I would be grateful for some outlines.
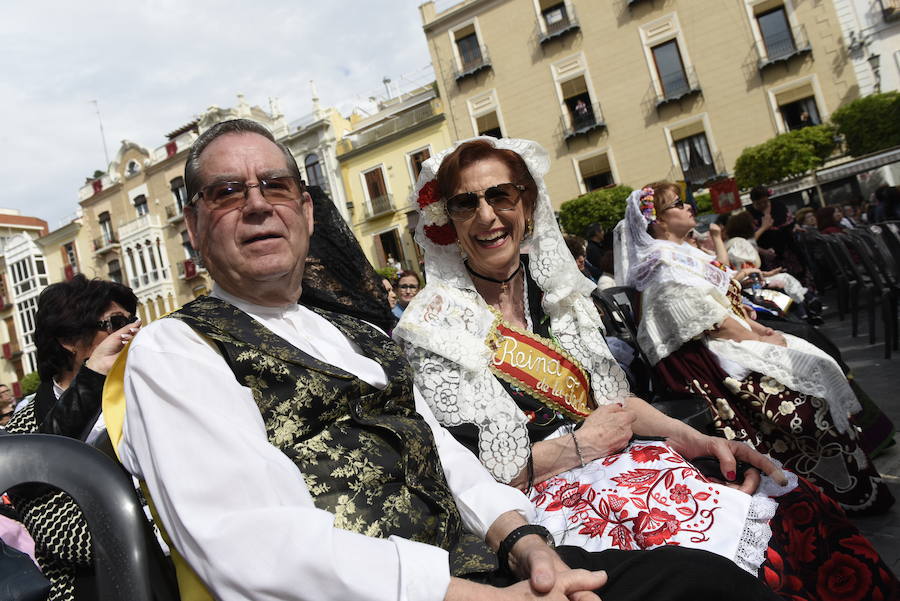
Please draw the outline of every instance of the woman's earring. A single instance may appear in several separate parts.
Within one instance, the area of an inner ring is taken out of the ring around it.
[[[526,220],[526,227],[524,235],[524,239],[529,240],[532,236],[534,228],[534,220],[530,218]]]

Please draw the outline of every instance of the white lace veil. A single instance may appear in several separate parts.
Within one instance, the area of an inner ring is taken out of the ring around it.
[[[671,282],[707,287],[711,286],[724,296],[727,292],[733,270],[715,267],[709,262],[714,258],[687,244],[680,244],[666,240],[654,239],[647,231],[648,224],[640,208],[643,190],[636,190],[628,197],[625,216],[614,228],[614,244],[615,278],[617,285],[632,287],[642,291],[653,285]]]

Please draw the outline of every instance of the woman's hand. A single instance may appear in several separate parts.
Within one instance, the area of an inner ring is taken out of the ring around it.
[[[585,419],[582,427],[575,431],[585,462],[608,456],[622,450],[627,445],[633,434],[632,425],[636,418],[635,412],[616,404],[600,406]]]
[[[709,234],[712,239],[722,239],[722,231],[721,226],[716,223],[709,224]]]
[[[735,275],[733,279],[737,280],[743,286],[745,285],[745,281],[751,274],[755,273],[759,273],[762,278],[762,272],[758,268],[752,267],[746,267],[740,269]]]
[[[787,479],[783,471],[770,460],[751,447],[743,443],[705,435],[693,429],[685,429],[677,434],[668,438],[669,445],[687,459],[704,456],[715,456],[719,461],[721,472],[726,482],[731,483],[735,480],[738,460],[748,463],[768,475],[780,485],[787,485]],[[759,473],[751,469],[746,472],[744,480],[733,487],[752,495],[760,483]]]
[[[766,212],[763,216],[761,220],[761,227],[756,231],[763,232],[771,228],[774,224],[774,220],[770,212]]]
[[[770,328],[766,328],[767,332],[760,335],[759,340],[763,342],[779,346],[786,347],[786,340],[781,332],[779,332]]]
[[[136,334],[142,325],[139,319],[112,333],[96,347],[91,355],[88,359],[85,364],[89,369],[102,375],[107,375],[119,354],[124,347]]]
[[[768,278],[774,276],[783,272],[784,271],[783,267],[777,267],[777,268],[767,271],[761,272],[761,273],[764,278]]]

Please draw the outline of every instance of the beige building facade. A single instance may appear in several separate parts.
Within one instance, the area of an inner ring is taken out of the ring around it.
[[[696,187],[731,172],[741,151],[783,132],[825,121],[834,110],[860,94],[833,3],[792,0],[730,0],[713,4],[691,0],[612,0],[606,3],[583,0],[467,0],[454,4],[423,3],[420,10],[451,137],[456,140],[482,134],[533,139],[545,146],[552,160],[547,182],[555,206],[594,189],[616,184],[637,186],[660,179],[689,180]]]
[[[443,110],[443,104],[431,85],[383,102],[378,112],[368,117],[351,116],[352,129],[338,144],[338,155],[351,218],[350,224],[367,257],[376,268],[399,265],[402,269],[419,271],[420,252],[412,237],[416,221],[415,205],[409,200],[423,162],[436,153],[449,147],[451,138]]]

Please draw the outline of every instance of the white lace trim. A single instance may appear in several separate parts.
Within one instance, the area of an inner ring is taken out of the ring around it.
[[[731,315],[730,301],[712,286],[698,287],[669,282],[651,286],[644,291],[642,301],[642,314],[638,334],[638,343],[648,356],[651,363],[655,364],[675,351],[688,341],[698,337],[721,323]]]
[[[861,407],[841,369],[831,357],[810,343],[789,334],[784,334],[788,346],[784,347],[758,341],[737,341],[710,338],[707,343],[711,351],[753,372],[761,373],[792,390],[822,399],[827,403],[832,420],[838,432],[845,433],[850,429],[849,416],[860,411]]]

